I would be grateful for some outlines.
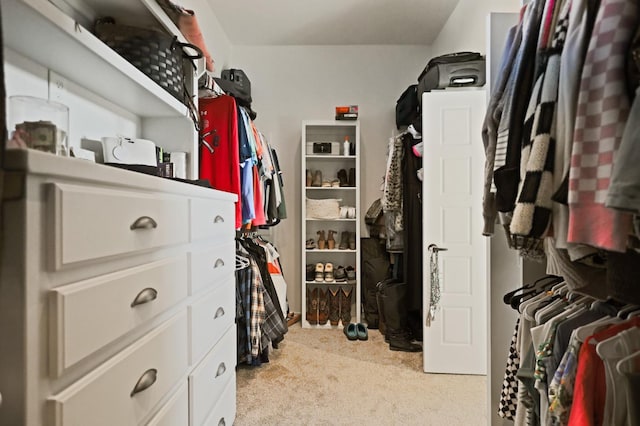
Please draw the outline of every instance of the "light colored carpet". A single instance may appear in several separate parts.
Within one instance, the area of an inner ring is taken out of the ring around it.
[[[239,366],[237,374],[237,413],[235,425],[448,425],[487,425],[486,404],[486,378],[482,376],[442,375],[425,374],[422,370],[422,353],[391,352],[378,330],[369,330],[369,341],[348,341],[341,330],[302,329],[299,323],[290,327],[284,341],[270,355],[270,362],[258,367]]]

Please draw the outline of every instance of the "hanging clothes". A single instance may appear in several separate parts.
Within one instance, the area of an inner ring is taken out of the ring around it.
[[[500,150],[497,149],[497,131],[503,112],[505,101],[505,89],[522,37],[522,19],[519,24],[509,29],[497,78],[490,96],[486,113],[483,124],[482,135],[486,159],[483,201],[483,216],[484,220],[483,235],[489,236],[494,234],[494,226],[497,219],[497,214],[495,197],[496,193],[493,177],[496,161],[503,165],[506,157],[506,145],[502,146]]]
[[[268,361],[268,350],[270,345],[276,350],[288,330],[286,319],[283,313],[283,307],[287,304],[281,303],[271,275],[282,277],[276,249],[269,243],[256,236],[246,236],[237,239],[237,255],[248,259],[250,266],[236,272],[236,297],[237,307],[236,311],[238,340],[238,361],[252,365],[258,365]],[[286,298],[286,286],[284,296]]]
[[[423,263],[422,258],[423,240],[422,223],[423,219],[422,194],[422,182],[418,179],[417,172],[422,166],[422,160],[414,154],[412,147],[421,141],[413,138],[408,132],[402,139],[405,154],[402,158],[401,164],[402,168],[402,204],[403,224],[411,232],[405,233],[403,252],[403,279],[407,286],[407,309],[413,318],[414,330],[414,335],[420,335],[422,331],[422,324],[423,280]]]
[[[495,221],[493,212],[494,198],[499,222],[507,228],[508,244],[525,256],[547,260],[547,271],[564,275],[570,286],[597,297],[615,296],[624,300],[637,300],[640,290],[628,279],[612,271],[614,263],[626,270],[636,264],[640,240],[632,226],[632,218],[640,224],[640,211],[633,209],[633,188],[640,188],[640,174],[636,173],[633,158],[640,158],[640,147],[633,142],[640,114],[632,110],[627,85],[627,65],[634,64],[630,55],[636,51],[632,39],[636,36],[639,19],[638,5],[632,0],[534,0],[525,5],[519,26],[522,33],[515,57],[513,51],[518,41],[517,31],[506,47],[501,62],[507,65],[514,57],[505,82],[498,80],[498,92],[491,94],[483,131],[486,153],[484,218]],[[485,222],[484,235],[492,234],[492,223]],[[518,115],[523,104],[528,106],[523,116]],[[498,99],[504,99],[502,111]]]
[[[547,64],[534,86],[524,125],[524,136],[521,155],[521,180],[516,204],[510,226],[510,231],[513,247],[520,250],[524,256],[539,258],[544,256],[543,238],[547,235],[551,221],[554,162],[555,158],[557,126],[556,121],[556,102],[558,94],[558,83],[560,67],[560,55],[563,49],[568,23],[570,1],[556,0],[547,12],[546,22],[553,22],[552,16],[555,16],[556,25],[553,37],[548,45],[543,45],[542,61]]]
[[[200,135],[202,142],[200,161],[200,178],[208,180],[213,188],[238,194],[238,201],[236,207],[236,228],[254,229],[260,227],[277,225],[286,215],[283,187],[284,183],[282,171],[277,161],[277,154],[259,131],[252,118],[252,111],[245,107],[238,105],[233,97],[219,93],[209,78],[199,80],[200,112],[203,128]]]
[[[389,140],[387,158],[387,163],[384,181],[383,194],[381,199],[385,220],[387,243],[387,251],[391,253],[399,253],[403,251],[404,247],[404,237],[403,232],[404,228],[402,208],[403,186],[402,160],[404,156],[404,145],[402,139],[403,135],[399,135]]]
[[[619,146],[630,108],[625,79],[626,48],[634,33],[638,20],[638,6],[634,0],[602,0],[583,67],[578,103],[569,177],[569,217],[568,242],[588,244],[598,248],[621,252],[626,251],[627,237],[631,229],[631,216],[627,213],[607,208],[605,203],[610,182],[613,160]]]
[[[551,280],[541,286],[525,286],[526,292],[521,296],[505,295],[505,302],[518,309],[520,314],[516,322],[516,337],[512,340],[501,398],[500,412],[502,417],[513,418],[516,425],[568,425],[631,424],[626,422],[628,414],[625,399],[630,398],[635,401],[640,395],[626,389],[619,391],[620,375],[615,364],[640,349],[640,339],[627,341],[628,336],[640,336],[640,316],[625,317],[622,312],[628,315],[640,314],[640,305],[627,305],[598,302],[589,297],[574,297],[568,291],[566,284]],[[517,387],[517,395],[515,399],[511,396]],[[515,385],[512,378],[514,374],[517,379]]]
[[[200,98],[199,103],[199,109],[202,126],[201,135],[207,145],[203,144],[200,149],[200,167],[199,178],[208,180],[212,187],[219,190],[237,194],[239,199],[236,203],[236,228],[240,228],[242,224],[242,209],[238,136],[238,128],[236,116],[236,106],[234,98],[225,95],[212,98]]]
[[[537,38],[545,2],[541,0],[533,0],[527,4],[523,15],[522,32],[522,41],[517,52],[508,81],[505,87],[505,103],[500,122],[498,126],[496,152],[505,152],[503,163],[498,157],[494,163],[494,183],[496,187],[496,208],[500,215],[500,220],[503,225],[508,225],[510,221],[510,215],[514,208],[517,194],[520,171],[520,156],[524,117],[535,77],[535,67]]]

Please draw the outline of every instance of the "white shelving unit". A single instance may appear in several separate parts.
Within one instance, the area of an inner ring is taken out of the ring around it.
[[[67,81],[80,86],[108,103],[140,118],[141,126],[140,135],[125,135],[153,140],[157,145],[168,151],[182,151],[188,154],[187,177],[195,179],[198,175],[198,138],[186,106],[179,101],[100,40],[87,28],[81,25],[78,21],[86,21],[87,15],[71,16],[47,0],[2,0],[3,45],[47,68],[50,74],[50,93],[57,93],[64,89],[64,85]],[[148,0],[125,1],[90,1],[92,18],[100,16],[114,16],[117,21],[123,16],[145,22],[157,19],[163,12],[157,9],[155,3]],[[176,26],[170,27],[167,23],[168,19],[165,14],[164,20],[156,24],[177,32]],[[194,75],[192,82],[195,94],[195,80]],[[135,16],[131,16],[131,10],[135,12]],[[179,31],[176,35],[182,37]]]
[[[360,160],[359,156],[360,130],[359,121],[302,121],[302,195],[302,239],[301,243],[302,257],[302,326],[306,328],[337,328],[328,321],[324,324],[313,324],[307,320],[308,304],[313,289],[318,289],[318,293],[328,295],[329,289],[343,288],[350,291],[350,322],[361,322],[360,273],[359,269],[360,261],[360,222],[361,218],[360,201]],[[306,198],[313,199],[341,199],[340,206],[355,207],[355,218],[320,219],[307,217]],[[333,264],[334,274],[339,266],[355,268],[355,279],[344,282],[331,282],[307,280],[306,271],[306,264],[313,265],[315,274],[315,264],[320,263],[325,264],[329,262]],[[355,186],[328,187],[306,186],[306,170],[311,170],[314,177],[317,170],[321,171],[323,180],[336,180],[339,169],[344,169],[348,177],[349,169],[355,169]],[[323,154],[306,154],[307,143],[337,141],[339,148],[337,155]],[[318,231],[325,231],[325,238],[328,238],[328,230],[338,231],[334,236],[336,244],[334,249],[318,249]],[[339,249],[341,237],[344,231],[355,233],[356,249]],[[349,141],[355,148],[355,155],[344,155],[343,144],[345,136],[349,136]],[[307,250],[305,242],[312,238],[316,244],[316,248]],[[341,319],[337,327],[346,326]]]

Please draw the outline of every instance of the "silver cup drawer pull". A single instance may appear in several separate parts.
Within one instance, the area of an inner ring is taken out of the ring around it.
[[[148,303],[156,299],[158,295],[158,291],[153,288],[149,287],[140,291],[135,298],[131,304],[131,308],[132,307]]]
[[[157,378],[157,369],[153,368],[145,371],[139,379],[130,394],[130,397],[132,397],[138,393],[142,392],[152,386],[156,382]]]
[[[223,260],[224,259],[219,258],[215,261],[214,268],[218,268],[224,266],[225,264]]]
[[[158,227],[158,225],[156,221],[152,218],[148,216],[141,216],[133,222],[130,227],[131,230],[154,229]]]
[[[226,426],[226,423],[224,417],[220,419],[218,423],[218,426]]]
[[[216,215],[215,220],[214,218],[214,223],[224,223],[225,221],[223,217],[219,215]]]
[[[222,376],[226,371],[226,367],[223,361],[219,366],[216,372],[216,378]]]
[[[223,308],[224,307],[219,307],[216,311],[215,316],[214,314],[214,319],[216,319],[220,317],[224,316],[225,312]]]

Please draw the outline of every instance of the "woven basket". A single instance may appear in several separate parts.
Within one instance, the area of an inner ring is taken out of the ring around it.
[[[202,53],[198,47],[194,45],[177,41],[176,37],[154,30],[117,24],[112,18],[107,17],[97,20],[95,27],[95,33],[97,37],[172,95],[187,106],[190,98],[186,89],[185,78],[185,63],[194,66],[187,59],[196,59],[202,57]],[[191,48],[197,53],[192,55],[185,52],[183,48]]]
[[[336,219],[340,218],[340,205],[341,199],[314,199],[306,198],[306,218],[325,219]]]

